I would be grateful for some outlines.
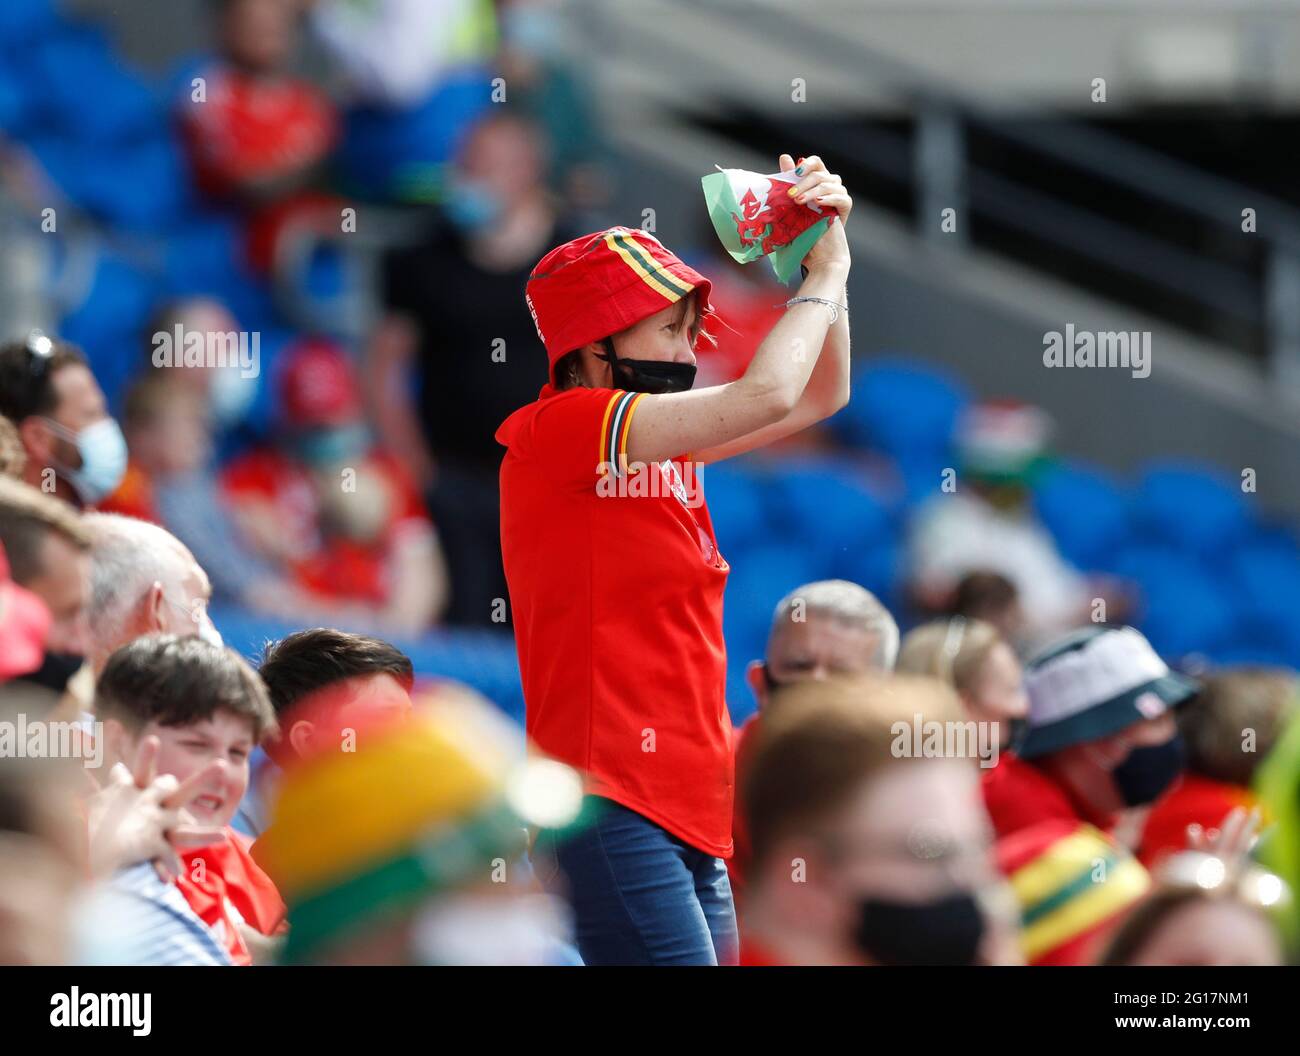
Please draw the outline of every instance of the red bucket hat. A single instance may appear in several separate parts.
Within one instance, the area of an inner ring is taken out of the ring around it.
[[[360,415],[362,411],[355,374],[346,353],[332,342],[316,339],[304,339],[287,349],[280,363],[280,388],[281,410],[287,424],[296,429],[349,423]]]
[[[539,336],[547,350],[552,383],[556,362],[570,351],[622,331],[698,290],[698,308],[701,318],[710,313],[711,282],[672,253],[654,236],[641,229],[614,227],[579,237],[552,250],[537,263],[526,284],[526,300]]]

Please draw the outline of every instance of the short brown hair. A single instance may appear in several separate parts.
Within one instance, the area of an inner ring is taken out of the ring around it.
[[[414,684],[413,666],[409,657],[389,643],[380,639],[330,628],[315,628],[291,634],[277,642],[268,642],[265,646],[259,672],[268,689],[276,714],[282,716],[305,696],[327,686],[359,676],[390,674],[409,692]]]
[[[0,477],[0,544],[4,547],[14,580],[22,586],[43,573],[42,547],[49,534],[58,534],[78,550],[90,550],[93,538],[74,507],[23,482]]]
[[[1018,601],[1018,590],[1012,581],[999,573],[988,571],[975,571],[967,574],[959,582],[956,588],[951,615],[970,618],[989,619],[995,618]]]
[[[88,365],[84,353],[73,344],[53,339],[53,348],[42,367],[33,369],[33,353],[28,350],[28,341],[20,340],[0,344],[0,414],[11,419],[17,426],[32,415],[50,415],[57,410],[59,397],[52,380],[59,371],[69,365]]]
[[[1215,780],[1240,786],[1250,786],[1258,762],[1268,755],[1296,709],[1299,684],[1293,671],[1260,667],[1221,671],[1202,678],[1200,692],[1178,712],[1180,730],[1188,747],[1189,770]],[[1247,731],[1253,732],[1251,750],[1246,750],[1244,743]]]
[[[221,710],[250,719],[256,743],[276,730],[276,719],[266,688],[255,671],[236,653],[193,636],[147,635],[129,642],[112,653],[96,685],[95,712],[99,720],[115,719],[136,734],[152,721],[164,726],[184,726],[208,720]]]
[[[758,740],[743,775],[742,801],[749,828],[753,863],[761,863],[784,838],[814,829],[849,800],[867,779],[902,760],[891,750],[896,739],[895,724],[901,722],[911,727],[918,714],[923,721],[961,721],[961,710],[951,689],[934,678],[873,674],[818,681],[802,681],[776,690],[759,726]]]

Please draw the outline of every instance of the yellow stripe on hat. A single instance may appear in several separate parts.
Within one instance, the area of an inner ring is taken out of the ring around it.
[[[1021,906],[1032,907],[1052,895],[1075,879],[1094,862],[1112,857],[1115,852],[1114,848],[1098,830],[1085,824],[1075,832],[1052,843],[1044,852],[1015,871],[1010,878],[1010,884]]]
[[[662,270],[649,266],[643,250],[632,237],[609,231],[605,237],[606,245],[620,257],[644,282],[671,303],[675,303],[690,292],[690,288]]]
[[[1136,859],[1126,857],[1112,867],[1105,881],[1097,883],[1084,893],[1064,904],[1061,908],[1024,929],[1021,935],[1021,945],[1026,959],[1032,961],[1047,952],[1087,932],[1143,896],[1150,885],[1149,875]]]
[[[287,901],[407,850],[417,838],[444,825],[455,825],[500,791],[496,765],[449,723],[422,717],[381,730],[361,731],[356,752],[339,751],[302,763],[286,772],[267,832],[258,842],[258,857]]]

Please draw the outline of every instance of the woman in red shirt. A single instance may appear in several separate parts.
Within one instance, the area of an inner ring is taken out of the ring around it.
[[[710,314],[710,283],[645,231],[618,227],[573,240],[545,255],[527,281],[527,300],[550,361],[550,384],[502,424],[496,437],[508,449],[501,467],[502,545],[524,690],[527,732],[538,749],[585,772],[595,821],[575,836],[540,835],[536,855],[541,880],[562,882],[574,908],[577,943],[586,963],[700,964],[735,963],[735,916],[723,858],[730,856],[733,786],[721,603],[729,566],[719,551],[696,473],[700,465],[752,450],[827,417],[848,402],[849,335],[845,297],[850,255],[843,228],[853,201],[820,159],[780,156],[781,171],[794,173],[793,199],[832,212],[831,222],[805,258],[805,280],[739,379],[693,392],[695,345]]]

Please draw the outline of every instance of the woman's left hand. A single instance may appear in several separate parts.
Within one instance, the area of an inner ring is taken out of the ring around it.
[[[788,154],[782,154],[779,159],[780,171],[784,173],[801,170],[799,182],[792,186],[792,196],[797,203],[816,206],[824,212],[829,208],[835,211],[841,222],[847,221],[853,202],[839,176],[827,170],[822,160],[817,156],[799,159],[798,163]]]
[[[789,192],[795,201],[801,204],[815,206],[831,219],[825,230],[806,254],[803,263],[810,273],[824,266],[848,268],[851,263],[851,255],[846,236],[844,224],[852,208],[852,200],[838,176],[826,170],[824,163],[816,156],[799,159],[798,163],[788,154],[782,154],[779,161],[782,173],[800,172],[799,181],[792,185]]]

